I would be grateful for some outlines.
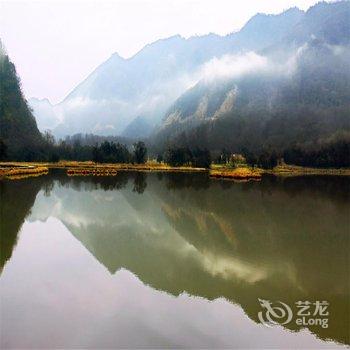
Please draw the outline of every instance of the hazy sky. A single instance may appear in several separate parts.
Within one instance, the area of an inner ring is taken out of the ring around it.
[[[57,103],[95,68],[114,52],[118,52],[122,57],[130,57],[148,43],[176,34],[186,37],[214,32],[220,34],[226,34],[240,29],[249,18],[258,12],[269,13],[278,13],[295,5],[304,11],[318,0],[173,0],[102,0],[96,1],[84,0],[56,1],[58,0],[32,1],[0,0],[0,36],[21,78],[23,90],[27,98],[34,97],[43,98],[47,97],[53,103]]]

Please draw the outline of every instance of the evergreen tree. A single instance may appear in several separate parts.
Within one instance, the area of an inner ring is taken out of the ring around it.
[[[144,142],[140,141],[139,141],[134,144],[134,159],[137,164],[145,163],[146,161],[147,149]]]
[[[22,93],[19,79],[14,65],[9,58],[0,41],[0,137],[6,145],[8,158],[12,160],[34,160],[39,159],[44,156],[45,150],[44,141],[37,127],[35,119],[32,114]]]

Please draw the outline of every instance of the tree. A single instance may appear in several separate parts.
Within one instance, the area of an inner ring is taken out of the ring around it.
[[[97,163],[99,163],[103,161],[103,158],[100,150],[98,146],[97,145],[93,147],[92,152],[93,161]]]
[[[50,157],[49,161],[51,162],[55,162],[55,163],[59,161],[60,159],[58,153],[55,152],[51,154]]]
[[[350,137],[345,135],[345,136],[336,137],[329,140],[322,141],[317,145],[311,144],[299,146],[295,146],[285,150],[283,155],[285,163],[303,166],[322,167],[335,167],[337,168],[350,166]]]
[[[43,137],[45,141],[48,144],[46,145],[53,146],[55,143],[55,139],[50,130],[46,130],[43,135]]]
[[[20,80],[16,72],[15,66],[10,60],[0,41],[0,137],[6,145],[6,150],[7,158],[13,160],[38,160],[42,155],[44,141],[38,129],[33,115],[22,93],[21,88]]]
[[[108,159],[111,154],[112,148],[111,149],[111,144],[107,141],[105,141],[101,144],[100,149],[100,150],[103,156],[104,160]]]
[[[251,151],[246,148],[243,148],[242,151],[242,153],[245,159],[247,164],[252,167],[253,167],[258,164],[257,156]]]
[[[172,166],[181,166],[185,164],[190,164],[192,161],[192,154],[189,148],[185,147],[176,147],[174,148],[168,148],[168,149],[165,155],[165,162]]]
[[[134,159],[137,164],[145,163],[146,159],[147,151],[147,149],[144,142],[140,141],[134,143]]]
[[[116,144],[112,143],[111,150],[111,152],[113,156],[114,161],[118,163],[126,163],[130,162],[131,156],[129,151],[126,146],[119,143],[119,142]]]
[[[0,160],[2,161],[6,159],[7,157],[7,146],[3,140],[1,138],[0,140]]]
[[[206,168],[210,168],[211,162],[211,156],[209,150],[205,148],[206,149],[195,148],[192,152],[192,165],[195,167]]]
[[[230,160],[231,152],[230,152],[225,148],[223,148],[219,157],[219,164],[227,164]]]
[[[258,156],[258,164],[261,168],[266,169],[273,169],[276,165],[277,167],[277,154],[273,151],[270,152],[265,150]]]
[[[163,155],[162,154],[158,154],[157,157],[157,159],[156,159],[158,163],[161,163],[163,160]]]

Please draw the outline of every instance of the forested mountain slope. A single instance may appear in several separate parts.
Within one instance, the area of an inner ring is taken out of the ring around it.
[[[244,148],[252,149],[273,148],[282,151],[286,148],[298,145],[310,146],[339,138],[349,140],[350,125],[350,2],[343,1],[336,3],[320,3],[309,9],[301,21],[282,40],[255,54],[235,56],[216,62],[219,69],[213,71],[209,79],[204,79],[180,97],[168,111],[153,140],[156,149],[160,151],[170,144],[206,147],[215,152],[225,148],[238,153]],[[240,72],[231,68],[241,64]]]
[[[280,40],[293,27],[299,22],[304,13],[300,10],[294,8],[278,15],[257,14],[238,32],[223,36],[212,34],[193,37],[186,39],[178,35],[165,39],[159,40],[146,46],[131,58],[125,60],[116,53],[99,66],[60,103],[51,108],[56,115],[59,125],[55,121],[51,124],[54,134],[60,137],[78,132],[105,135],[117,135],[124,132],[132,137],[136,135],[145,123],[153,127],[158,123],[171,104],[183,93],[200,79],[203,65],[213,58],[242,51],[259,50]],[[50,120],[54,119],[47,109],[47,103],[41,109],[37,100],[33,102],[34,113],[42,125],[47,125],[41,122],[48,116]],[[134,129],[136,134],[131,134]]]
[[[35,120],[22,93],[19,79],[14,65],[10,60],[0,42],[0,138],[6,149],[8,159],[16,159],[20,160],[25,159],[29,160],[34,159],[40,150],[43,141]]]

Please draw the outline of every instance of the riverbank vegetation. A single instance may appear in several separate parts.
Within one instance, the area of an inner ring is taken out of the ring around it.
[[[260,180],[263,172],[258,169],[254,168],[244,167],[234,168],[216,167],[210,171],[210,177],[215,178],[222,178],[227,179],[242,180],[246,181],[247,180]]]
[[[132,168],[139,164],[144,164],[150,159],[156,159],[158,166],[145,167],[149,169],[200,168],[209,169],[214,162],[222,165],[225,172],[230,168],[234,169],[241,168],[262,169],[266,172],[289,173],[290,167],[297,166],[320,169],[312,173],[347,174],[347,170],[330,170],[350,168],[350,136],[348,118],[348,99],[336,101],[337,108],[330,108],[327,113],[322,107],[317,113],[312,109],[305,108],[300,106],[282,113],[282,109],[275,115],[270,115],[269,109],[258,109],[250,116],[239,109],[234,116],[227,116],[180,133],[175,137],[171,134],[159,143],[153,136],[146,140],[132,140],[117,136],[99,136],[90,134],[69,136],[57,141],[49,131],[42,133],[38,130],[35,119],[22,93],[20,81],[15,68],[0,42],[0,161],[50,162],[56,164],[60,161],[89,161],[100,164],[123,164],[123,168]],[[277,166],[286,166],[283,171],[275,170]],[[307,94],[295,95],[304,98]],[[340,78],[347,80],[343,73]],[[256,100],[256,92],[254,88],[254,100]],[[296,173],[310,172],[305,170]],[[286,127],[288,119],[290,127]],[[321,100],[328,101],[328,97]]]
[[[246,147],[241,149],[239,153],[234,153],[229,149],[224,148],[220,151],[211,151],[205,147],[179,146],[175,145],[169,146],[162,152],[154,153],[153,147],[142,141],[124,143],[104,140],[102,137],[97,139],[103,142],[92,145],[86,141],[96,140],[91,136],[68,138],[57,142],[50,133],[46,132],[43,136],[42,143],[33,148],[29,147],[13,156],[13,152],[9,152],[8,146],[0,137],[0,161],[52,162],[57,164],[60,160],[69,161],[92,161],[96,163],[143,164],[149,159],[156,159],[158,163],[163,162],[173,167],[189,166],[209,169],[212,163],[225,165],[229,164],[234,167],[244,165],[270,170],[281,164],[285,164],[289,166],[297,166],[326,169],[350,168],[350,141],[346,135],[315,144],[297,145],[281,150],[269,147],[264,147],[260,149]]]
[[[155,160],[148,161],[142,164],[133,163],[96,163],[92,161],[87,161],[83,162],[73,161],[45,162],[0,162],[0,178],[6,178],[17,179],[32,176],[38,176],[47,174],[49,169],[65,169],[68,176],[115,176],[119,172],[125,171],[148,172],[206,172],[211,178],[241,180],[259,180],[263,175],[290,176],[324,175],[331,176],[350,176],[350,168],[344,168],[337,169],[327,168],[315,168],[296,166],[292,166],[285,164],[278,165],[272,169],[265,169],[257,167],[251,167],[243,161],[243,157],[239,155],[234,157],[239,159],[239,163],[234,164],[229,162],[225,164],[212,163],[209,168],[195,167],[190,164],[178,166],[172,166],[163,162],[159,162]]]
[[[47,146],[46,152],[50,155],[42,162],[6,162],[0,163],[0,176],[5,177],[43,174],[49,168],[65,168],[69,176],[85,176],[89,175],[104,176],[113,176],[119,171],[155,171],[180,172],[208,171],[211,177],[241,180],[260,179],[263,174],[271,174],[279,176],[316,175],[335,175],[350,176],[350,170],[349,143],[338,140],[312,149],[293,148],[282,153],[270,148],[265,148],[258,151],[244,148],[241,153],[235,154],[227,149],[222,149],[220,153],[210,152],[207,148],[169,146],[163,153],[159,153],[156,157],[150,154],[145,143],[141,141],[128,145],[106,140],[99,144],[91,145],[78,142],[79,138],[75,140],[73,144],[67,144],[63,142],[56,143],[50,133],[46,133],[44,138]],[[6,159],[6,146],[0,142],[2,159]],[[330,168],[328,164],[332,164],[338,168]],[[311,166],[316,163],[319,167]]]
[[[29,165],[13,164],[9,165],[0,163],[0,178],[7,177],[5,178],[14,179],[18,179],[31,176],[37,176],[44,175],[48,173],[48,167],[40,165]]]

